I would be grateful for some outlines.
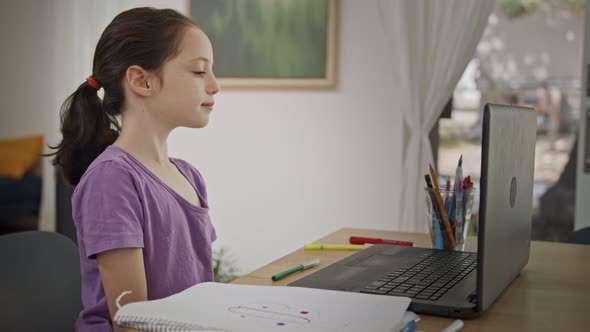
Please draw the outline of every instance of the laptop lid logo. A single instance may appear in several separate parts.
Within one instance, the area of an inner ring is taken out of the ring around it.
[[[510,195],[510,204],[511,208],[514,208],[516,198],[517,190],[517,184],[516,177],[513,177],[511,182]]]

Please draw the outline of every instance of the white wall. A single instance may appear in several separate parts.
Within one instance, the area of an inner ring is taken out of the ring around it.
[[[216,107],[209,126],[201,130],[178,129],[169,137],[170,153],[186,159],[200,168],[207,182],[211,206],[211,215],[219,236],[216,246],[227,246],[238,260],[243,272],[248,272],[298,248],[304,244],[343,227],[395,229],[398,224],[401,146],[401,117],[390,94],[395,85],[392,77],[377,13],[377,1],[350,1],[340,2],[338,68],[339,86],[335,91],[324,92],[274,91],[222,91],[217,97]]]
[[[219,237],[214,247],[227,247],[238,262],[241,272],[247,273],[313,240],[342,227],[395,229],[398,224],[401,145],[401,118],[390,93],[395,86],[387,56],[375,0],[366,1],[340,0],[338,58],[338,88],[331,91],[222,91],[217,97],[217,103],[209,126],[201,130],[179,129],[172,133],[169,142],[170,155],[188,160],[197,166],[204,174],[208,187],[212,218]],[[115,14],[126,6],[142,4],[183,9],[184,1],[126,1],[106,9],[97,1],[83,2],[64,0],[57,2],[56,42],[44,46],[56,54],[54,71],[45,69],[43,77],[50,77],[57,82],[54,107],[46,110],[45,126],[58,139],[58,104],[81,83],[90,72],[93,52],[100,33]],[[28,21],[26,38],[31,38],[30,44],[15,51],[15,57],[40,54],[34,44],[42,41],[32,33],[43,27],[33,18]],[[2,97],[12,99],[11,105],[23,105],[19,100],[29,99],[39,91],[13,88],[1,85]],[[23,69],[27,76],[16,70],[10,71],[13,84],[33,86],[32,72]],[[11,128],[18,133],[34,129],[30,122],[12,120],[1,128]],[[14,16],[13,22],[30,11],[32,7],[0,13],[2,21]],[[29,116],[40,116],[40,103],[26,107]],[[93,14],[81,19],[80,12]]]
[[[2,44],[0,56],[0,71],[3,77],[0,81],[0,139],[42,134],[45,139],[45,144],[54,144],[55,128],[59,126],[59,116],[55,108],[55,98],[54,65],[55,57],[53,40],[56,38],[54,26],[56,20],[51,2],[27,0],[23,1],[0,1],[0,40]],[[53,230],[54,226],[55,204],[55,184],[52,167],[48,158],[43,158],[42,168],[43,182],[42,203],[40,217],[43,229]]]

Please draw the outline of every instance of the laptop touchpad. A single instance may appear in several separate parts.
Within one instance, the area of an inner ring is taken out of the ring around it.
[[[364,274],[368,269],[364,267],[358,267],[339,265],[331,265],[315,273],[291,283],[290,285],[306,287],[339,290],[348,290],[353,288],[357,283],[358,278]]]
[[[361,267],[385,269],[400,268],[408,268],[416,264],[421,258],[416,255],[400,255],[380,254],[376,254],[367,257],[360,261],[355,262],[354,267]]]
[[[339,270],[341,271],[336,270],[332,278],[332,282],[337,283],[339,284],[352,278],[358,275],[358,274],[366,271],[366,269],[361,267],[346,267]]]
[[[357,266],[370,267],[381,267],[391,265],[392,261],[394,261],[394,260],[392,256],[384,255],[374,255],[369,258],[364,260],[356,265]]]

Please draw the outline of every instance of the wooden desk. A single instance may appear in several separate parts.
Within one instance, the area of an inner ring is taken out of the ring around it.
[[[590,331],[590,246],[559,243],[532,241],[531,246],[531,253],[529,262],[520,275],[483,315],[473,320],[465,320],[464,331],[586,331]],[[300,249],[232,282],[236,284],[263,285],[286,285],[319,269],[314,268],[289,276],[277,282],[270,281],[272,275],[315,258],[320,258],[321,262],[319,268],[325,267],[354,253],[354,251],[306,251]],[[312,242],[347,244],[350,235],[387,238],[413,241],[417,247],[430,247],[430,240],[427,234],[415,233],[406,233],[372,230],[345,228]],[[452,319],[423,315],[416,329],[427,332],[441,330],[451,323]]]

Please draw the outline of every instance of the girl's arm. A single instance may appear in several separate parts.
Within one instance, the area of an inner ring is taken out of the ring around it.
[[[147,289],[145,271],[144,267],[143,252],[142,248],[124,248],[110,250],[97,254],[97,261],[106,298],[112,322],[117,309],[116,302],[117,297],[124,291],[132,291],[132,293],[128,294],[120,301],[120,305],[132,302],[143,301],[147,301]],[[114,332],[135,331],[135,330],[120,328],[113,322]]]

